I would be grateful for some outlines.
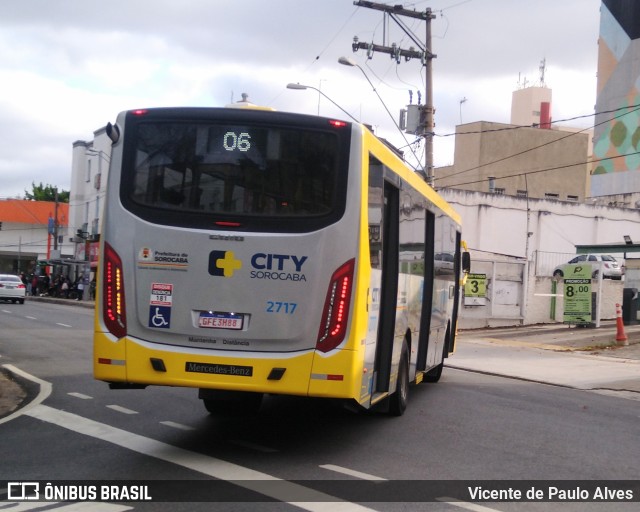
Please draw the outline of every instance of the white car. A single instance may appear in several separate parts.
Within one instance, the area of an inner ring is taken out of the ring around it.
[[[613,256],[605,255],[583,254],[584,255],[579,255],[570,260],[567,264],[587,263],[592,267],[592,278],[596,278],[600,267],[602,264],[603,272],[603,278],[607,278],[621,280],[623,273],[623,271],[621,266]],[[553,276],[558,279],[564,276],[563,268],[566,264],[562,264],[554,269]]]
[[[0,274],[0,300],[6,300],[23,304],[25,300],[26,288],[19,276],[7,274]]]

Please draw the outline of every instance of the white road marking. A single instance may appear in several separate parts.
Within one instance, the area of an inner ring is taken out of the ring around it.
[[[51,393],[52,387],[51,383],[40,379],[27,373],[12,365],[5,364],[4,367],[11,372],[33,382],[39,384],[39,391],[37,396],[25,406],[18,409],[8,416],[0,419],[0,424],[10,421],[21,415],[26,413],[33,408],[41,404]]]
[[[80,502],[68,504],[69,503],[49,502],[3,502],[0,506],[0,510],[6,509],[11,512],[24,512],[45,509],[49,511],[76,512],[82,512],[86,511],[93,512],[121,512],[133,509],[125,505],[102,502]]]
[[[29,315],[25,316],[27,319],[36,320],[37,320],[37,318],[32,316],[27,316]]]
[[[347,475],[364,480],[379,481],[386,481],[387,479],[373,475],[342,467],[330,464],[320,465],[321,468],[336,472]]]
[[[9,310],[2,310],[3,313],[9,313],[7,314],[13,313]]]
[[[138,412],[118,405],[107,405],[106,407],[121,413],[132,415],[134,414],[138,414]]]
[[[116,504],[105,502],[77,502],[61,507],[52,509],[56,511],[71,512],[83,512],[87,511],[92,512],[122,512],[127,510],[131,510],[134,508],[120,504]]]
[[[375,510],[355,503],[339,501],[334,497],[294,483],[226,461],[180,448],[64,411],[41,404],[51,393],[51,384],[10,365],[3,365],[13,372],[40,384],[40,392],[34,400],[11,415],[0,419],[0,424],[22,415],[26,415],[87,436],[93,437],[102,442],[108,442],[143,455],[166,461],[224,481],[231,481],[236,485],[311,512],[376,512]],[[286,500],[294,495],[303,497],[305,501],[297,502]],[[275,488],[264,484],[269,481],[276,481],[280,484]]]
[[[93,397],[86,395],[82,393],[76,392],[69,392],[68,395],[78,398],[86,400],[91,399],[93,399]]]
[[[196,430],[195,428],[190,426],[178,423],[171,421],[161,421],[160,424],[174,428],[186,431],[191,431]]]
[[[456,500],[455,498],[445,497],[440,497],[435,499],[440,502],[446,503],[449,505],[461,508],[475,512],[500,512],[496,509],[495,509],[472,503]]]
[[[5,504],[4,502],[0,506],[0,510],[5,508],[13,512],[22,512],[42,509],[43,508],[48,508],[52,506],[57,504],[59,502],[16,502],[14,503],[10,502]]]
[[[71,328],[72,326],[67,324],[61,323],[56,323],[56,325],[60,325],[59,326]]]
[[[154,457],[224,481],[230,481],[234,484],[283,502],[285,502],[311,512],[370,512],[374,510],[358,504],[342,501],[326,494],[279,478],[232,463],[174,446],[64,411],[44,405],[39,405],[27,411],[26,415],[78,433],[99,439],[150,457]],[[299,496],[305,501],[287,501],[292,496]],[[277,486],[268,485],[269,481],[279,482]]]

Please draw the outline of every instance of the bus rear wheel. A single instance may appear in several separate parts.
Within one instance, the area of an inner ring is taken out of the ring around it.
[[[399,416],[403,415],[407,407],[408,402],[409,384],[409,363],[407,345],[404,341],[398,372],[396,392],[391,395],[389,405],[389,413],[395,416]]]

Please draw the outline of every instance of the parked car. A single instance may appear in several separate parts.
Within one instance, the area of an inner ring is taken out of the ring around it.
[[[20,277],[15,275],[5,274],[0,274],[0,300],[7,300],[23,304],[25,300],[26,288]]]
[[[592,269],[592,278],[597,278],[600,265],[602,265],[603,271],[603,278],[607,278],[621,280],[623,273],[623,271],[621,266],[613,256],[605,255],[583,254],[584,255],[579,255],[570,260],[567,264],[574,264],[585,263],[589,264]],[[558,279],[564,277],[563,268],[566,264],[562,264],[554,269],[553,276]]]

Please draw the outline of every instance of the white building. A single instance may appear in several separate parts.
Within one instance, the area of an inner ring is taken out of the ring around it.
[[[636,209],[584,204],[548,199],[523,198],[478,192],[444,189],[439,192],[462,216],[463,228],[462,235],[471,252],[472,260],[471,273],[487,274],[487,300],[482,305],[464,305],[461,314],[461,328],[508,325],[518,325],[556,322],[562,319],[561,283],[555,283],[551,273],[557,265],[566,263],[576,252],[576,246],[602,245],[615,243],[623,244],[625,235],[637,242],[640,238],[640,211]],[[626,281],[607,280],[603,281],[601,318],[615,318],[615,303],[622,303]],[[622,263],[625,259],[625,253],[612,253]]]
[[[17,199],[0,200],[0,273],[10,273],[17,274],[22,272],[26,274],[39,273],[38,264],[46,260],[55,260],[68,259],[73,253],[71,245],[65,237],[69,209],[67,204],[43,201],[32,201]],[[55,225],[57,219],[57,229]]]
[[[75,245],[75,260],[91,262],[91,268],[96,266],[98,256],[99,237],[110,158],[111,142],[106,133],[104,126],[94,132],[94,139],[90,141],[79,140],[73,143],[72,164],[69,217],[69,232]]]

